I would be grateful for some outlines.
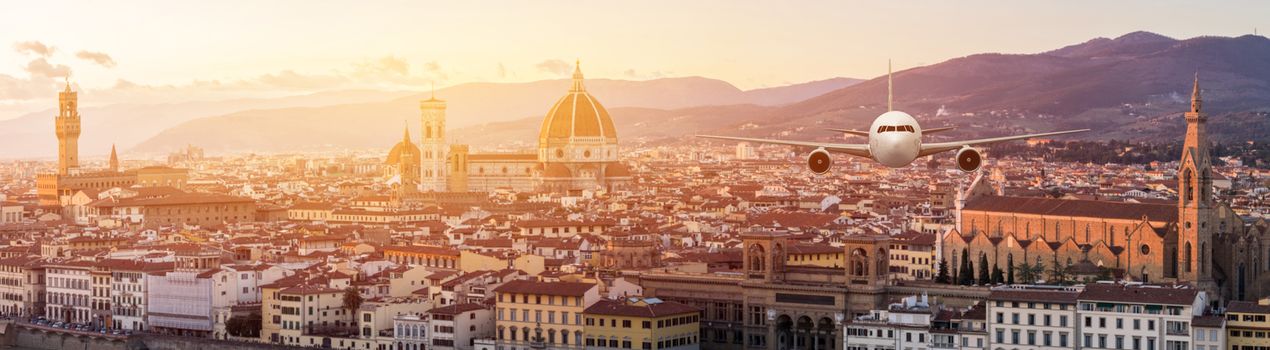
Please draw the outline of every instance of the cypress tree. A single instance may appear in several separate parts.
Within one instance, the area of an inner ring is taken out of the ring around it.
[[[981,253],[981,257],[979,263],[978,281],[980,285],[986,285],[990,284],[991,280],[987,257],[985,253]]]

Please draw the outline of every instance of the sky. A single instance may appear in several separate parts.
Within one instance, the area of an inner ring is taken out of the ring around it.
[[[1142,29],[1181,39],[1204,35],[1237,36],[1270,29],[1270,1],[755,1],[735,0],[667,1],[543,1],[239,1],[183,2],[166,1],[92,2],[32,1],[6,4],[0,14],[0,120],[51,107],[67,71],[74,85],[96,97],[80,104],[148,103],[278,96],[341,89],[427,90],[431,84],[445,86],[470,82],[519,82],[566,77],[577,59],[588,77],[639,80],[683,76],[701,76],[725,80],[744,90],[839,77],[871,78],[885,73],[887,59],[893,60],[896,70],[931,64],[979,52],[1035,53],[1100,37],[1114,37]]]

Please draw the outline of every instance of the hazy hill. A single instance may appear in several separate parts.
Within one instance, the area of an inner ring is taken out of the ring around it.
[[[1151,33],[1135,32],[1113,39],[1101,38],[1043,53],[1022,55],[979,54],[897,72],[894,77],[896,107],[919,117],[926,125],[939,124],[975,125],[958,131],[963,136],[976,131],[1001,134],[1001,129],[1038,130],[1090,127],[1097,129],[1081,138],[1134,138],[1181,137],[1155,125],[1184,125],[1176,115],[1186,110],[1194,72],[1199,71],[1206,109],[1213,117],[1215,137],[1246,137],[1250,132],[1227,133],[1222,123],[1246,123],[1250,121],[1223,117],[1231,113],[1270,110],[1270,39],[1260,36],[1206,37],[1178,40]],[[774,110],[772,115],[763,117],[773,125],[741,132],[736,127],[749,119],[720,127],[716,132],[759,135],[791,130],[796,127],[827,123],[851,127],[864,127],[885,107],[886,77],[880,77]],[[1256,121],[1248,125],[1266,125],[1265,121]],[[832,135],[808,133],[808,137]]]
[[[414,92],[394,92],[363,90],[344,90],[276,98],[239,99],[174,103],[136,104],[122,104],[79,108],[82,119],[82,133],[80,139],[80,154],[88,157],[108,154],[112,143],[123,150],[170,127],[192,119],[253,109],[297,107],[306,107],[388,100],[414,94]],[[0,121],[0,158],[53,157],[57,152],[53,121],[57,113],[55,104],[51,109],[30,113],[13,119]],[[92,93],[80,93],[80,105],[91,105]]]
[[[409,123],[412,130],[418,130],[419,100],[430,96],[425,93],[380,102],[336,105],[308,108],[287,108],[252,110],[192,120],[168,129],[128,151],[147,153],[165,152],[190,143],[201,146],[212,152],[245,151],[263,152],[308,149],[315,147],[340,148],[388,147],[400,137],[403,123]],[[856,83],[855,79],[837,78],[781,87],[744,91],[726,82],[700,77],[686,77],[636,81],[590,79],[586,81],[587,89],[611,110],[626,107],[666,110],[705,106],[747,104],[782,105],[796,102]],[[452,129],[524,119],[538,120],[569,88],[569,80],[551,80],[525,83],[477,83],[463,84],[437,91],[437,97],[447,101],[447,124]]]
[[[958,125],[963,127],[942,137],[960,137],[1087,127],[1095,130],[1078,138],[1158,140],[1179,138],[1184,122],[1177,116],[1186,109],[1194,72],[1199,71],[1215,140],[1264,140],[1270,128],[1270,40],[1260,36],[1202,37],[1180,40],[1142,31],[1113,38],[1100,38],[1036,54],[976,54],[894,73],[896,107],[917,116],[926,125]],[[824,127],[864,127],[885,108],[886,80],[885,76],[858,83],[835,80],[744,92],[723,82],[701,78],[679,78],[637,82],[590,79],[587,87],[610,109],[624,141],[652,141],[700,133],[711,133],[830,140],[838,135],[815,130]],[[250,150],[273,151],[313,147],[387,147],[398,137],[403,118],[417,124],[416,95],[388,102],[313,108],[252,111],[194,121],[170,129],[138,147],[145,151],[162,151],[190,141],[218,151]],[[450,103],[451,140],[476,145],[531,145],[542,114],[568,86],[565,80],[517,84],[467,84],[442,93]]]

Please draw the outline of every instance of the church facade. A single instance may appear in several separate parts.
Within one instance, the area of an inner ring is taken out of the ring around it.
[[[942,235],[939,250],[954,274],[962,259],[987,255],[989,262],[1003,268],[1011,263],[1040,263],[1050,269],[1056,266],[1109,268],[1118,271],[1124,279],[1148,282],[1170,282],[1189,283],[1230,300],[1248,300],[1270,294],[1270,233],[1264,222],[1247,225],[1227,206],[1216,201],[1213,195],[1212,172],[1205,126],[1208,117],[1202,111],[1202,99],[1197,78],[1193,88],[1191,108],[1184,115],[1188,125],[1178,173],[1178,202],[1174,205],[1086,200],[1010,197],[996,194],[981,177],[959,199],[955,228]]]
[[[486,192],[500,190],[523,192],[535,191],[561,193],[574,193],[586,190],[612,190],[624,188],[630,181],[631,175],[626,165],[621,162],[616,128],[607,110],[585,88],[580,67],[575,67],[569,91],[552,106],[545,116],[539,134],[537,150],[518,153],[472,153],[468,145],[447,143],[445,120],[446,102],[434,97],[421,101],[422,138],[419,146],[419,179],[416,187],[423,192]],[[392,165],[391,173],[400,173],[399,166],[391,161]]]

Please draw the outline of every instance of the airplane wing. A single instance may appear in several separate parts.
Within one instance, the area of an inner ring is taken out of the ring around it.
[[[846,154],[854,156],[869,158],[870,154],[867,144],[842,144],[796,141],[764,139],[704,135],[697,135],[697,137],[714,139],[740,141],[784,145],[814,148],[823,148],[827,151]]]
[[[923,135],[936,133],[955,129],[957,127],[951,126],[947,127],[941,127],[925,129],[922,130]]]
[[[917,156],[920,157],[943,152],[960,148],[964,146],[981,145],[1016,140],[1068,134],[1088,131],[1089,129],[1080,129],[1076,130],[1071,130],[1034,134],[1018,135],[990,138],[971,140],[922,144],[922,148]]]
[[[868,137],[870,133],[864,131],[849,129],[826,128],[826,130],[830,131],[850,134],[856,136]]]

